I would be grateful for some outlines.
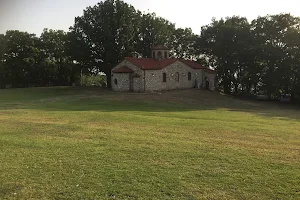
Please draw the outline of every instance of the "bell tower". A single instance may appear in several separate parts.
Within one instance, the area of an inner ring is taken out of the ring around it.
[[[164,59],[168,59],[170,56],[170,49],[163,45],[157,45],[153,47],[152,50],[152,58],[158,60]]]

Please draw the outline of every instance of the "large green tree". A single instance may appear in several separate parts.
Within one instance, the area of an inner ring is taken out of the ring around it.
[[[252,22],[252,33],[256,39],[255,43],[257,47],[256,50],[260,53],[256,63],[261,69],[261,75],[259,83],[261,87],[259,88],[265,92],[270,96],[275,95],[276,96],[281,93],[291,93],[291,88],[292,68],[291,57],[294,53],[287,42],[289,41],[289,34],[295,31],[295,25],[299,24],[299,19],[288,14],[280,14],[278,15],[269,15],[264,17],[260,17]]]
[[[251,64],[247,53],[252,52],[251,47],[252,49],[251,42],[252,40],[250,32],[250,25],[246,18],[238,17],[234,16],[234,17],[219,20],[219,21],[213,19],[212,23],[203,27],[202,28],[201,36],[197,38],[195,47],[198,54],[204,54],[205,57],[213,63],[218,73],[219,86],[223,89],[225,93],[231,94],[233,91],[235,93],[247,87],[239,84],[243,81],[246,85],[246,81],[243,77],[247,76],[247,72],[246,68]]]
[[[111,69],[126,56],[130,56],[133,51],[134,51],[137,44],[137,39],[136,39],[139,26],[139,14],[133,7],[122,1],[116,0],[106,0],[108,1],[101,2],[92,7],[88,7],[84,12],[83,16],[79,17],[76,17],[74,26],[71,29],[74,45],[83,44],[83,49],[73,49],[79,51],[86,51],[82,54],[76,53],[73,55],[82,56],[75,59],[81,65],[89,68],[89,71],[98,70],[105,72],[107,76],[108,86],[110,86],[111,74]],[[87,66],[88,63],[91,66]]]
[[[36,81],[39,77],[40,70],[39,65],[41,61],[41,52],[39,46],[39,40],[34,34],[30,34],[26,32],[16,31],[7,31],[5,38],[6,42],[4,48],[4,58],[3,56],[4,61],[3,68],[4,80],[5,84],[10,85],[13,87],[25,87],[35,85]]]
[[[233,93],[238,95],[245,94],[256,94],[260,92],[268,94],[270,98],[282,94],[297,94],[299,87],[299,69],[300,63],[299,56],[299,18],[291,16],[290,14],[280,14],[278,15],[269,15],[255,19],[251,24],[244,18],[234,16],[219,20],[213,20],[211,24],[202,27],[201,35],[196,41],[196,46],[197,54],[216,67],[218,74],[218,78],[220,89],[229,94]]]
[[[154,13],[150,14],[143,14],[130,5],[120,0],[109,0],[99,3],[95,6],[87,8],[84,12],[83,16],[75,18],[75,25],[71,28],[70,46],[74,47],[70,55],[73,55],[73,59],[80,64],[83,72],[88,72],[101,71],[105,72],[107,76],[108,85],[110,88],[111,70],[113,67],[127,56],[131,56],[133,52],[137,52],[144,57],[151,57],[151,49],[153,45],[160,44],[166,45],[172,47],[173,41],[173,37],[175,30],[175,25],[163,18],[157,17]]]
[[[285,88],[285,93],[291,92],[293,98],[296,95],[300,95],[300,30],[299,25],[298,25],[288,29],[286,34],[284,40],[287,46],[288,56],[285,63],[287,65],[290,67],[290,71],[288,75],[289,76],[284,76],[285,80],[284,80],[287,85],[288,83],[289,88]]]
[[[172,36],[171,45],[174,57],[178,58],[189,59],[195,59],[195,44],[197,36],[193,33],[191,28],[187,28],[183,29],[184,28],[179,28],[174,30]]]
[[[16,31],[7,31],[5,35],[0,35],[0,87],[7,87],[5,86],[16,87],[42,86],[55,85],[68,85],[75,82],[79,77],[79,73],[68,53],[67,46],[69,39],[67,34],[62,31],[54,31],[45,29],[40,38],[36,37],[34,34],[30,34],[26,32]]]
[[[42,49],[45,55],[42,65],[45,76],[43,80],[47,80],[47,83],[57,85],[69,85],[75,82],[76,76],[79,76],[79,71],[71,58],[69,54],[68,46],[69,40],[69,35],[61,30],[56,30],[58,31],[45,29],[41,35],[40,39],[42,43]]]
[[[139,17],[140,18],[139,23],[139,27],[137,30],[138,37],[136,38],[137,40],[137,46],[136,51],[145,57],[151,57],[151,50],[153,46],[158,44],[165,45],[171,48],[172,46],[173,40],[173,36],[176,29],[175,30],[175,25],[170,22],[164,18],[158,17],[153,13],[147,13],[149,14],[144,14]]]

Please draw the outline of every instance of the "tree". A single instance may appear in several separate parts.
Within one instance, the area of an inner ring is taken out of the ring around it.
[[[42,47],[41,48],[45,55],[45,58],[43,62],[43,69],[45,77],[44,76],[45,84],[64,85],[69,85],[75,82],[76,74],[78,77],[79,71],[75,65],[68,54],[69,53],[68,48],[69,35],[60,29],[56,31],[52,30],[45,29],[41,35],[40,39],[42,43]]]
[[[129,56],[135,49],[137,42],[137,31],[139,27],[139,13],[131,6],[119,0],[106,0],[108,1],[98,3],[95,7],[89,7],[84,11],[84,15],[75,19],[75,23],[73,27],[70,28],[73,35],[73,41],[75,46],[80,43],[84,43],[83,47],[85,51],[77,61],[84,67],[89,62],[89,71],[96,69],[105,72],[107,76],[108,86],[110,86],[111,74],[111,69],[126,56]],[[81,48],[76,50],[81,52]],[[77,52],[73,55],[79,54]]]
[[[111,69],[125,57],[130,56],[136,51],[145,57],[151,57],[151,48],[156,44],[163,44],[172,47],[173,37],[175,29],[175,25],[163,18],[157,17],[154,13],[150,14],[143,14],[124,2],[119,0],[106,0],[108,1],[98,3],[95,7],[89,7],[84,11],[84,15],[75,19],[75,24],[71,29],[70,46],[79,48],[73,48],[72,56],[80,65],[83,72],[88,73],[96,71],[102,71],[106,73],[109,88],[111,83]]]
[[[36,84],[36,80],[39,76],[39,64],[41,60],[39,47],[38,49],[39,40],[34,34],[30,34],[26,32],[14,31],[7,31],[5,38],[6,42],[4,50],[4,57],[3,72],[5,77],[4,82],[14,87],[25,87]]]
[[[252,33],[255,38],[257,47],[256,50],[259,54],[257,61],[257,65],[259,65],[261,69],[261,77],[259,83],[260,89],[266,92],[270,96],[277,96],[281,93],[291,93],[292,77],[293,55],[295,55],[295,48],[289,47],[288,40],[288,34],[292,34],[294,29],[295,29],[295,25],[299,24],[299,19],[294,17],[289,14],[280,14],[278,15],[268,15],[264,17],[260,17],[252,22]]]
[[[197,53],[215,66],[217,70],[219,84],[225,93],[230,94],[242,95],[255,94],[262,92],[269,95],[270,98],[282,94],[296,94],[299,83],[299,35],[299,18],[294,17],[289,14],[281,14],[277,15],[269,15],[255,19],[250,25],[246,18],[236,17],[237,16],[219,20],[213,20],[212,23],[202,28],[201,36],[196,41],[196,47]]]
[[[151,50],[154,45],[160,44],[172,47],[173,37],[173,36],[175,29],[175,25],[170,22],[164,18],[158,17],[153,13],[149,14],[148,12],[148,14],[144,14],[140,16],[137,42],[138,42],[138,44],[136,50],[144,56],[142,57],[151,57]]]
[[[172,45],[174,57],[178,58],[189,59],[194,59],[195,57],[195,49],[194,49],[196,38],[197,36],[193,33],[191,28],[187,28],[183,29],[181,28],[177,28],[179,29],[174,30],[173,39],[172,37],[172,42],[171,47]]]
[[[197,38],[195,46],[197,54],[203,54],[212,64],[213,62],[218,74],[219,86],[223,89],[225,93],[230,94],[233,92],[237,94],[240,91],[246,86],[240,84],[243,82],[246,84],[246,80],[242,80],[246,73],[246,69],[249,64],[249,59],[247,59],[247,54],[251,49],[251,41],[250,26],[246,18],[238,17],[234,16],[230,18],[222,19],[218,21],[214,19],[211,24],[206,26],[202,27],[201,36]]]
[[[288,29],[283,40],[287,47],[287,53],[288,51],[286,62],[285,64],[290,67],[290,73],[287,75],[286,73],[285,79],[285,83],[288,83],[289,87],[285,89],[284,93],[289,93],[289,89],[293,99],[296,95],[300,95],[300,30],[299,26],[300,24],[299,23],[289,28]]]

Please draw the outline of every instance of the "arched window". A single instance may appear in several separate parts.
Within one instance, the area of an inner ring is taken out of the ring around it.
[[[188,80],[191,81],[191,72],[189,72],[188,75]]]
[[[115,85],[119,84],[118,83],[117,79],[114,79],[114,80]]]
[[[166,82],[166,73],[163,73],[163,82]]]
[[[176,82],[179,82],[179,74],[180,73],[176,72],[175,77]]]
[[[165,54],[165,59],[167,59],[167,52],[163,53]]]
[[[162,58],[162,52],[160,51],[158,51],[158,58]]]
[[[155,59],[155,52],[152,53],[152,58]]]

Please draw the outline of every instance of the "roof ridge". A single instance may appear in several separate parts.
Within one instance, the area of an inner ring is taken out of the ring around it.
[[[136,66],[143,70],[159,70],[164,68],[176,62],[177,61],[179,61],[193,69],[201,69],[212,72],[216,73],[215,70],[208,68],[210,67],[205,67],[193,60],[189,60],[180,58],[166,58],[159,60],[158,60],[151,58],[141,58],[129,57],[125,57],[125,60]]]
[[[130,73],[134,72],[131,68],[126,65],[124,65],[112,71],[115,73]]]

